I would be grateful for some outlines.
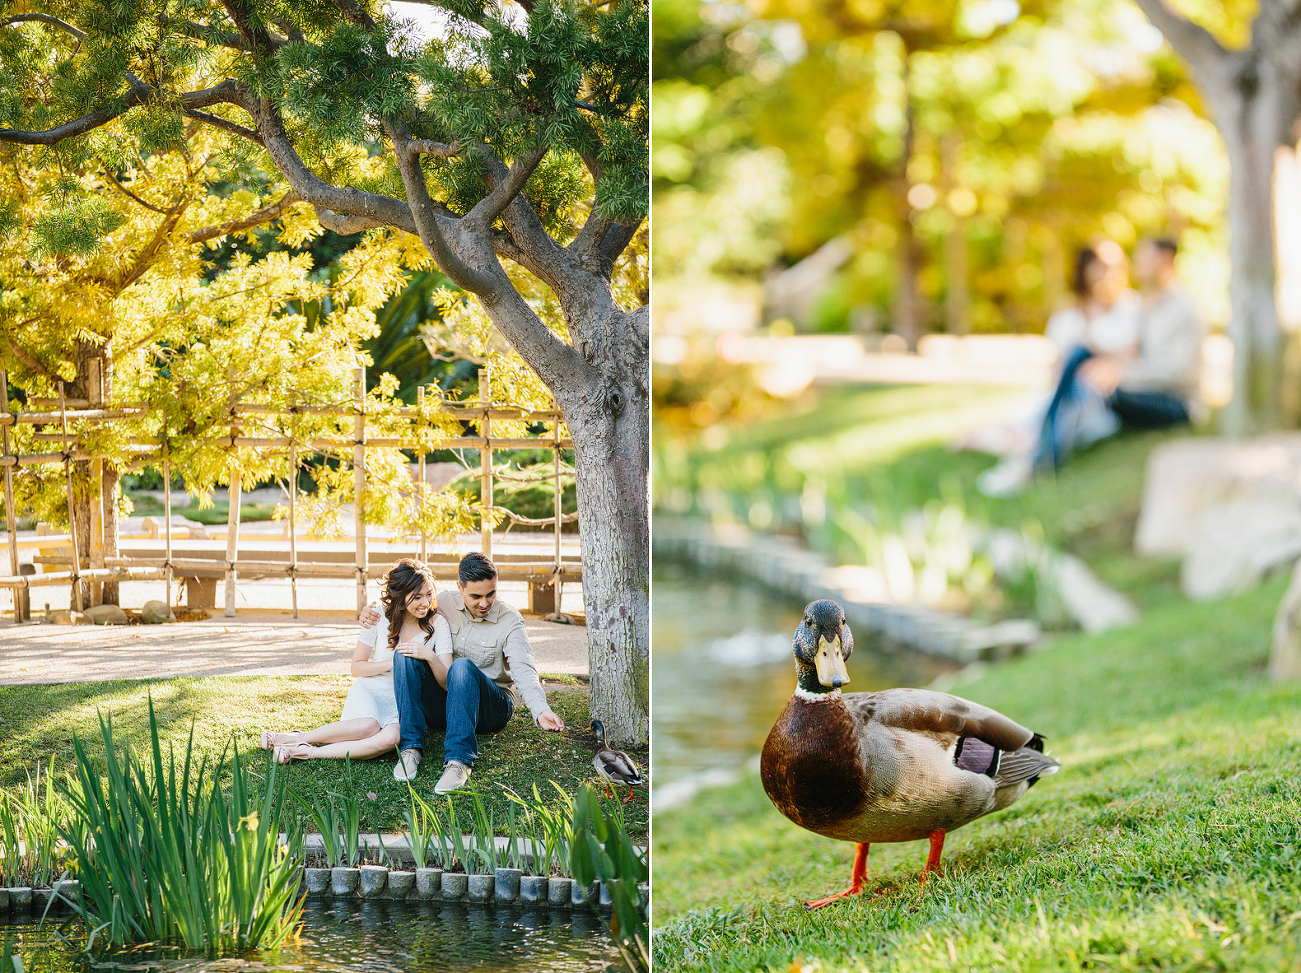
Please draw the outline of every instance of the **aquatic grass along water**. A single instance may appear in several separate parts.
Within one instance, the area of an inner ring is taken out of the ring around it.
[[[14,792],[0,792],[0,886],[49,887],[66,873],[66,850],[60,846],[59,824],[66,823],[69,810],[66,802],[55,787],[52,762],[43,775],[39,761],[34,774],[28,770],[26,784]]]
[[[542,797],[535,783],[532,789],[532,800],[507,789],[506,793],[511,802],[524,808],[525,830],[531,838],[533,868],[537,875],[550,875],[553,871],[562,877],[572,877],[569,859],[574,826],[574,798],[556,783],[550,781],[558,796],[557,804],[548,804]],[[539,856],[539,845],[543,852]]]
[[[621,955],[632,971],[649,970],[648,939],[648,901],[643,897],[640,886],[649,880],[649,865],[646,851],[637,851],[628,835],[623,818],[621,805],[606,806],[586,783],[572,800],[572,843],[567,853],[573,876],[581,885],[588,886],[599,879],[605,886],[611,899],[612,915],[607,928]]]
[[[180,940],[188,947],[213,953],[279,945],[300,926],[301,904],[296,899],[301,852],[279,842],[279,825],[286,800],[285,785],[269,755],[262,783],[230,744],[214,764],[204,758],[195,765],[193,728],[181,759],[171,746],[164,758],[152,698],[149,703],[150,751],[143,761],[132,748],[115,742],[111,717],[99,717],[105,756],[102,766],[90,759],[80,738],[74,734],[75,778],[65,792],[71,811],[68,825],[60,828],[82,887],[82,899],[73,906],[89,932],[88,950],[100,936],[115,944]]]
[[[344,771],[344,786],[346,793],[331,791],[322,792],[309,778],[306,782],[307,795],[300,791],[293,791],[293,800],[320,834],[321,850],[329,868],[341,866],[356,867],[361,863],[360,817],[361,813],[352,778],[350,759],[345,758]]]

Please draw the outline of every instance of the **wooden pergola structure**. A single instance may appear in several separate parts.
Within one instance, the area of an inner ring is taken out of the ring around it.
[[[102,490],[103,460],[68,432],[69,421],[100,424],[149,416],[152,410],[139,406],[106,407],[99,395],[99,360],[91,361],[90,399],[68,400],[60,383],[58,400],[31,399],[27,411],[13,412],[8,397],[7,376],[0,370],[0,466],[3,476],[10,573],[0,577],[0,587],[13,590],[16,621],[26,620],[24,593],[34,586],[70,584],[73,610],[82,610],[82,582],[90,582],[93,604],[104,581],[164,580],[170,606],[174,579],[220,569],[225,579],[225,615],[235,615],[235,586],[237,574],[284,575],[291,584],[294,618],[298,617],[298,577],[355,578],[358,613],[367,602],[367,580],[388,571],[391,563],[369,561],[364,515],[367,446],[413,450],[419,459],[415,498],[422,515],[426,504],[426,453],[442,449],[478,449],[481,484],[481,541],[483,553],[492,555],[494,451],[513,449],[547,449],[552,452],[555,499],[553,518],[533,520],[505,511],[517,523],[554,526],[554,556],[549,564],[511,557],[503,576],[527,576],[532,583],[546,575],[558,609],[563,576],[581,577],[581,564],[562,561],[561,535],[563,516],[561,481],[562,452],[573,448],[572,440],[562,433],[562,418],[556,409],[540,411],[492,404],[487,369],[479,370],[479,401],[460,403],[441,401],[435,408],[445,415],[477,425],[480,436],[437,437],[430,423],[433,412],[420,388],[416,405],[387,412],[385,417],[407,419],[407,428],[398,436],[368,435],[364,368],[355,368],[351,402],[300,405],[294,392],[288,408],[243,401],[232,391],[228,404],[230,433],[211,442],[230,449],[229,512],[224,563],[210,558],[174,558],[172,553],[170,444],[164,436],[127,441],[135,456],[127,470],[153,465],[163,474],[166,525],[162,558],[106,556]],[[352,463],[356,498],[354,505],[355,549],[351,565],[300,559],[296,531],[297,471],[300,458],[313,453],[330,455]],[[240,449],[271,450],[287,453],[289,465],[287,560],[240,558]],[[16,471],[42,464],[63,464],[68,489],[69,555],[39,557],[38,562],[66,569],[27,574],[20,573],[13,483]],[[353,437],[298,440],[290,436],[245,436],[240,417],[284,413],[353,420]],[[91,462],[91,532],[88,557],[71,557],[79,548],[73,504],[72,463]],[[33,439],[59,445],[57,452],[19,454],[12,451],[10,429],[20,424],[57,425],[59,432],[35,431]],[[517,420],[544,425],[543,435],[521,437],[493,437],[493,420]],[[428,536],[422,525],[419,540],[420,558],[429,561]]]

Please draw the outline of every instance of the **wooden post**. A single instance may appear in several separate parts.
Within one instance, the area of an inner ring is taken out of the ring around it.
[[[426,452],[425,390],[423,386],[417,389],[417,416],[418,468],[419,487],[418,492],[418,506],[420,526],[420,560],[424,563],[428,562],[427,543],[427,533],[425,525]]]
[[[367,554],[364,518],[365,460],[365,367],[359,367],[354,370],[354,395],[355,403],[353,456],[355,501],[354,506],[356,545],[356,557],[357,611],[358,617],[367,603]]]
[[[225,589],[225,617],[234,617],[236,613],[236,572],[233,566],[238,556],[238,533],[240,520],[241,484],[238,449],[234,442],[240,436],[240,430],[236,422],[236,408],[238,397],[235,391],[235,371],[232,365],[228,374],[231,387],[229,402],[231,423],[230,427],[231,447],[229,474],[229,506],[228,511]]]
[[[8,465],[4,466],[4,498],[6,514],[6,525],[12,576],[19,575],[16,512],[14,508],[13,481],[13,466]],[[7,389],[7,373],[0,369],[0,413],[9,414],[9,401]],[[23,607],[22,588],[13,588],[15,624],[27,620]],[[9,425],[0,426],[0,455],[8,456],[10,452],[10,442]]]
[[[296,441],[291,433],[288,456],[289,464],[289,530],[290,552],[290,570],[292,613],[294,619],[298,619],[296,528],[295,510],[296,500],[297,460]],[[291,418],[297,414],[297,390],[290,390],[289,407]]]
[[[553,577],[554,612],[562,613],[562,571],[561,554],[562,532],[562,491],[560,469],[561,461],[560,434],[560,420],[557,416],[553,425],[553,433],[554,445],[553,449],[554,499],[554,512],[555,522],[554,527],[555,549]],[[558,405],[554,407],[558,410]]]
[[[71,547],[72,599],[71,608],[79,613],[83,609],[80,576],[80,561],[76,527],[75,508],[71,470],[72,462],[67,430],[66,397],[64,384],[61,380],[58,384],[59,390],[62,434],[69,523],[69,536]]]
[[[491,394],[489,381],[489,371],[486,367],[478,370],[479,401],[484,411],[480,429],[485,443],[480,449],[481,495],[481,548],[484,555],[490,558],[492,545],[491,511],[493,504],[492,461],[491,432],[491,421],[489,413],[491,406]]]
[[[164,527],[165,537],[165,586],[166,602],[170,613],[173,605],[173,582],[171,532],[171,496],[170,443],[164,445],[164,455],[163,466],[165,521]]]
[[[103,458],[92,458],[90,462],[91,483],[89,496],[90,518],[89,556],[91,570],[105,568],[104,547],[103,472]],[[102,358],[88,359],[88,396],[91,409],[103,409],[102,382]],[[89,586],[90,605],[94,606],[102,603],[103,582],[92,581]]]

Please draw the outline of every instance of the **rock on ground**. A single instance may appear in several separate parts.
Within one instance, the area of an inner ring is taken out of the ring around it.
[[[175,622],[176,618],[164,601],[152,600],[145,603],[140,613],[141,621],[145,624],[155,624]]]
[[[1301,554],[1301,433],[1278,433],[1250,440],[1190,439],[1161,445],[1149,458],[1142,507],[1135,538],[1136,553],[1147,555],[1160,554],[1184,556],[1180,582],[1186,596],[1197,600],[1210,599],[1251,587],[1268,571],[1294,562]]]
[[[126,625],[128,621],[126,614],[118,605],[103,604],[89,608],[83,613],[97,625]]]

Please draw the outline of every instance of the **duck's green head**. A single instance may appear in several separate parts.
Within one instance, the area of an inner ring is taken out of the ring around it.
[[[605,733],[603,725],[599,720],[592,720],[589,727],[601,743],[604,743],[605,739]]]
[[[793,642],[797,666],[798,687],[808,692],[821,693],[837,690],[850,681],[845,664],[853,649],[853,638],[842,607],[834,601],[823,599],[811,603],[806,607],[803,619],[795,631]]]

